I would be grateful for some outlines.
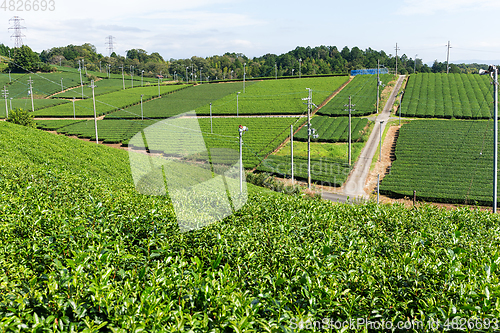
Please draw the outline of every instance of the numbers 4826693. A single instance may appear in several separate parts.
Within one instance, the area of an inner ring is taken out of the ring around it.
[[[3,0],[2,5],[1,3],[0,9],[6,11],[55,11],[55,0]]]

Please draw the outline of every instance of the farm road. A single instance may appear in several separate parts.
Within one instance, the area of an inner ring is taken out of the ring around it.
[[[344,196],[353,199],[360,197],[364,198],[368,198],[368,196],[364,190],[365,185],[372,161],[379,143],[379,133],[384,130],[385,126],[391,115],[391,111],[397,94],[403,82],[405,75],[400,75],[396,84],[382,112],[377,116],[375,126],[352,171],[344,187]],[[328,193],[322,196],[326,199],[330,199]],[[337,195],[335,199],[331,201],[340,201]]]

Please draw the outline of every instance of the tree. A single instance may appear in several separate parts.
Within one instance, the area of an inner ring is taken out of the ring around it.
[[[20,108],[15,108],[9,112],[9,116],[7,120],[9,122],[20,125],[29,127],[34,128],[36,127],[36,124],[33,120],[33,115],[27,110]]]
[[[13,72],[26,72],[33,71],[37,69],[40,61],[39,57],[28,45],[24,45],[19,48],[14,49],[13,61],[9,63],[9,69]]]

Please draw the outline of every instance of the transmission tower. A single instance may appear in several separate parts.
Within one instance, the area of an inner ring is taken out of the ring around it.
[[[17,16],[15,16],[9,20],[9,23],[13,25],[12,27],[9,27],[9,30],[13,30],[13,35],[12,33],[11,38],[14,38],[15,42],[15,47],[17,48],[22,46],[23,44],[22,38],[27,36],[22,33],[22,29],[26,29],[26,27],[21,26],[21,21],[25,20]]]
[[[109,54],[111,57],[111,55],[114,51],[114,37],[110,35],[106,39],[106,45],[108,45],[107,49],[109,50]]]

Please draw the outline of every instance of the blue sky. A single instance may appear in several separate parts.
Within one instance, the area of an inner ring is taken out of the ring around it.
[[[127,49],[144,48],[148,53],[159,52],[166,60],[198,56],[203,57],[230,52],[243,53],[249,57],[260,56],[268,53],[281,54],[300,46],[334,45],[341,49],[345,46],[382,50],[394,55],[396,42],[400,49],[399,53],[414,58],[416,53],[426,63],[446,60],[446,42],[451,41],[450,62],[481,61],[486,62],[500,59],[500,24],[496,18],[500,13],[500,0],[438,0],[336,1],[291,1],[191,0],[187,1],[155,0],[128,1],[90,0],[82,1],[54,0],[55,11],[21,12],[0,9],[1,17],[0,42],[10,46],[14,45],[9,28],[9,19],[16,15],[24,19],[25,36],[24,42],[38,52],[54,46],[79,45],[87,42],[96,46],[97,51],[106,55],[106,36],[115,36],[115,52],[124,55]]]

